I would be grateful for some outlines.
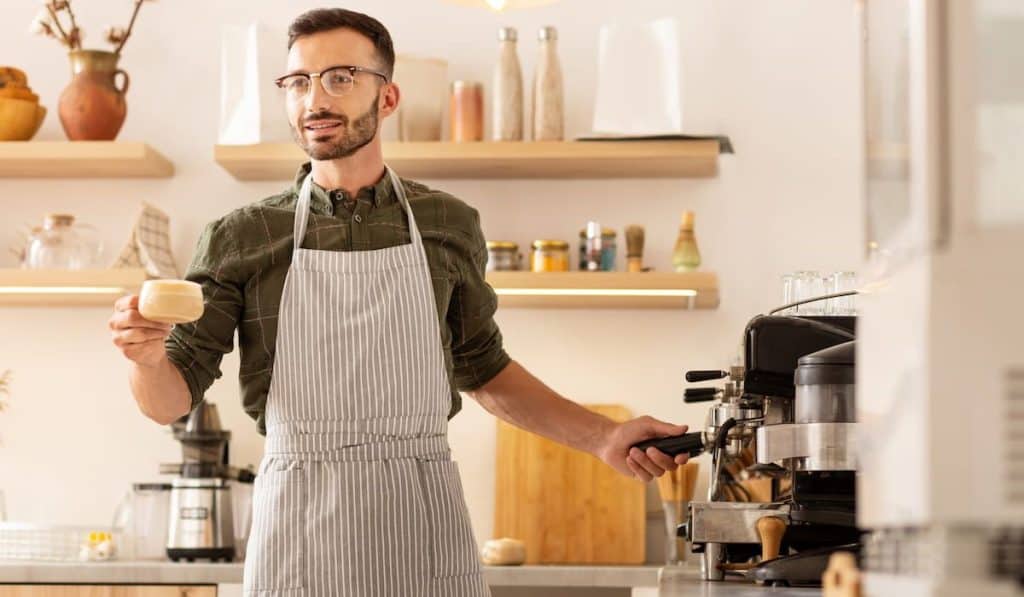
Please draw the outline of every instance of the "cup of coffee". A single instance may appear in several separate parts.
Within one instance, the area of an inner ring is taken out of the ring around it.
[[[202,289],[199,284],[184,280],[157,279],[144,282],[139,299],[139,311],[145,319],[156,322],[174,324],[188,323],[198,320],[204,312]]]

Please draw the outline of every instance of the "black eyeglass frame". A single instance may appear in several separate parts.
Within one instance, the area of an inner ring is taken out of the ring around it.
[[[274,80],[275,86],[285,90],[284,81],[293,77],[305,77],[309,83],[309,88],[312,89],[312,79],[315,77],[320,79],[321,85],[325,92],[334,97],[340,97],[331,93],[323,83],[323,75],[332,71],[340,69],[347,70],[354,81],[356,73],[365,73],[375,75],[381,77],[385,83],[390,82],[388,76],[384,72],[369,68],[351,65],[337,65],[326,68],[319,72],[307,73],[292,73],[281,76]]]

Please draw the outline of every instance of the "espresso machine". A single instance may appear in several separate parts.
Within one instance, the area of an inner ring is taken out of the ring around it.
[[[644,442],[639,447],[655,446],[670,454],[688,453],[692,457],[709,451],[711,462],[707,501],[690,503],[687,520],[678,530],[701,556],[702,579],[722,580],[731,572],[762,583],[798,586],[819,585],[830,554],[838,550],[858,552],[860,533],[856,526],[855,487],[856,457],[854,406],[855,368],[855,317],[807,317],[770,315],[754,317],[744,329],[743,364],[724,371],[689,371],[686,376],[688,382],[724,380],[724,387],[687,388],[685,402],[711,402],[704,431]]]
[[[161,464],[160,473],[177,475],[171,486],[167,555],[172,561],[206,559],[213,561],[233,561],[236,554],[235,537],[232,507],[231,482],[252,483],[255,477],[251,470],[230,467],[228,449],[231,433],[221,427],[220,419],[215,405],[202,401],[190,414],[173,424],[173,436],[182,444],[182,463]]]

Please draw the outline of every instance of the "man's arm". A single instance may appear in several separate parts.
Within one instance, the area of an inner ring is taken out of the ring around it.
[[[477,401],[489,412],[511,424],[563,444],[596,456],[623,474],[648,481],[686,462],[687,456],[679,455],[675,459],[654,448],[649,448],[646,453],[631,446],[641,441],[685,433],[687,426],[677,426],[648,417],[641,417],[622,423],[615,422],[559,395],[515,361],[511,361],[502,371],[481,387],[466,393]]]
[[[138,311],[138,295],[130,295],[117,300],[114,313],[109,322],[113,342],[131,362],[130,381],[131,390],[142,413],[161,425],[169,424],[188,413],[191,407],[191,394],[183,376],[167,357],[165,341],[171,330],[171,325],[146,320]]]
[[[245,283],[239,264],[240,253],[229,223],[222,219],[209,224],[200,237],[185,279],[201,284],[204,300],[204,313],[198,321],[174,326],[148,321],[138,312],[138,296],[127,296],[118,301],[109,323],[114,343],[131,363],[129,382],[134,397],[142,413],[159,424],[169,424],[189,413],[220,374],[219,367],[222,357],[233,349],[234,334],[244,305],[242,290]]]

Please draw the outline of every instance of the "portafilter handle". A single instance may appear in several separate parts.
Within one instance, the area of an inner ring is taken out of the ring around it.
[[[718,388],[687,388],[684,392],[684,403],[690,403],[705,402],[715,400],[719,392]]]
[[[686,381],[691,383],[714,380],[725,378],[729,376],[729,372],[718,370],[696,370],[686,372],[685,377]]]
[[[633,446],[644,451],[650,447],[654,447],[668,455],[674,457],[680,454],[686,454],[690,457],[695,457],[701,455],[705,450],[704,436],[703,432],[694,432],[676,436],[658,438],[647,440],[636,444]]]

